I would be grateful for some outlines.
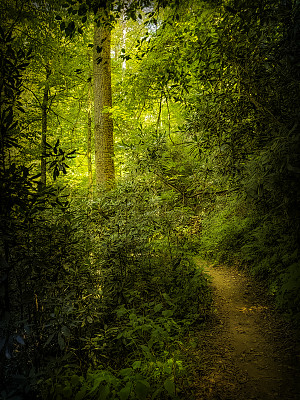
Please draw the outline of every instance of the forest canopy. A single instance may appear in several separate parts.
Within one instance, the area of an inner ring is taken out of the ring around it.
[[[94,0],[2,0],[0,7],[0,121],[1,125],[0,158],[0,366],[1,396],[6,399],[148,399],[189,398],[188,367],[183,338],[206,321],[210,313],[211,295],[206,276],[194,263],[195,254],[213,262],[233,264],[245,269],[264,285],[279,310],[296,324],[300,322],[299,207],[299,151],[300,9],[297,0],[219,0],[202,1]]]

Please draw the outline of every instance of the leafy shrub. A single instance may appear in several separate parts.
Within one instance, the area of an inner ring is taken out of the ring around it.
[[[11,258],[20,268],[15,271],[20,276],[26,271],[26,283],[29,297],[30,313],[24,316],[30,330],[24,337],[25,347],[14,354],[18,355],[18,367],[22,365],[24,377],[31,375],[29,380],[32,388],[41,393],[42,398],[94,398],[102,395],[111,398],[145,398],[145,393],[162,398],[175,397],[177,374],[184,371],[180,355],[182,337],[190,325],[204,320],[210,303],[210,297],[205,278],[192,261],[192,256],[185,252],[187,241],[185,230],[188,219],[186,208],[174,207],[174,198],[170,197],[168,203],[140,182],[128,182],[92,201],[76,199],[67,206],[41,210],[20,233],[18,246],[11,252]],[[14,314],[17,319],[25,299],[19,287],[20,298],[14,307]]]

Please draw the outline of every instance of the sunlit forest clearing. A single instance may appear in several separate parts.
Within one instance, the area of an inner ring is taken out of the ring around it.
[[[132,400],[167,399],[200,400],[299,399],[300,346],[297,335],[300,325],[299,200],[300,155],[300,2],[295,0],[2,0],[0,6],[0,324],[0,400]]]

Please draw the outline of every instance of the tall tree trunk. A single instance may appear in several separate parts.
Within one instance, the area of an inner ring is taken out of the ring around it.
[[[87,125],[88,123],[87,138],[87,153],[88,173],[88,197],[91,199],[93,196],[93,184],[92,165],[91,148],[92,128],[92,116],[91,112],[92,108],[91,85],[91,83],[89,83],[88,92],[88,112],[87,116],[88,118]]]
[[[111,34],[109,28],[102,25],[99,28],[95,22],[94,31],[93,69],[94,85],[94,124],[95,146],[95,161],[96,185],[108,188],[113,185],[115,176],[113,155],[114,157],[113,121],[108,109],[112,107],[111,69]]]
[[[49,93],[49,79],[51,72],[50,68],[46,65],[46,78],[43,95],[42,108],[42,124],[41,147],[41,178],[40,176],[41,187],[45,187],[46,185],[46,151],[47,129],[47,113],[48,109]]]

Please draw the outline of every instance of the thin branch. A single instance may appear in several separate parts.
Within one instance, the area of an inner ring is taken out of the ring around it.
[[[40,107],[42,107],[42,104],[39,99],[33,91],[29,88],[23,84],[22,86],[27,90],[33,94],[33,95],[36,99],[39,104]]]
[[[184,196],[185,193],[186,192],[181,190],[173,184],[166,180],[165,178],[155,171],[152,171],[162,182],[173,189],[174,189],[182,195]]]
[[[64,120],[71,124],[73,124],[73,122],[68,120],[68,119],[55,112],[53,109],[48,110],[50,111],[56,116],[63,119]]]
[[[167,90],[167,94],[164,93],[166,100],[167,107],[168,113],[168,135],[170,140],[173,145],[174,145],[174,142],[171,137],[171,126],[170,115],[169,100],[169,96],[168,87]]]
[[[162,102],[163,96],[163,92],[162,90],[160,99],[159,104],[159,109],[157,121],[156,128],[156,134],[158,131],[159,125],[161,118]]]
[[[203,195],[217,195],[227,193],[235,192],[239,190],[240,190],[240,188],[237,188],[233,189],[229,189],[218,191],[211,192],[204,190],[203,190],[192,195],[187,196],[188,198],[192,198],[197,197],[197,196],[202,194]]]

